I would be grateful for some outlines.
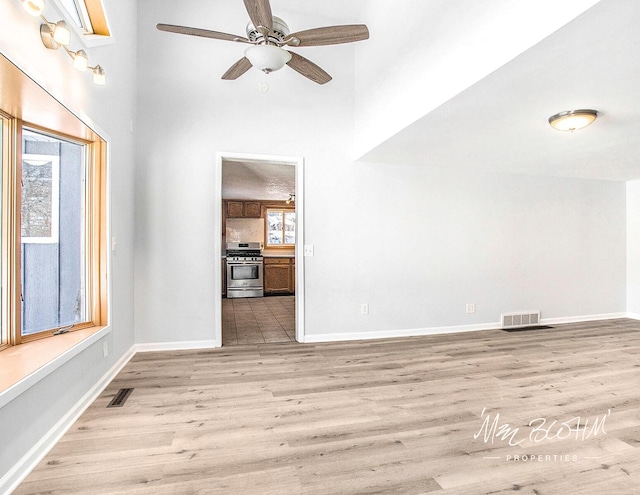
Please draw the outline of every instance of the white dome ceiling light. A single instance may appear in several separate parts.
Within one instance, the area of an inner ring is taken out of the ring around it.
[[[598,113],[596,110],[586,109],[582,109],[578,110],[564,111],[550,117],[549,122],[551,126],[558,130],[565,131],[573,131],[581,129],[588,126],[596,120]]]
[[[292,57],[291,53],[284,49],[277,46],[264,44],[266,45],[258,45],[250,47],[245,50],[245,57],[250,61],[252,66],[262,71],[267,74],[282,69],[284,65],[290,61]]]

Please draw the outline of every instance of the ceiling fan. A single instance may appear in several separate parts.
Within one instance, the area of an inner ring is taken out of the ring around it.
[[[304,57],[283,47],[320,46],[347,43],[369,39],[369,29],[363,24],[330,26],[317,28],[291,33],[286,23],[280,18],[273,16],[269,0],[243,0],[251,22],[246,27],[247,36],[245,37],[204,29],[166,24],[157,24],[157,29],[163,31],[243,43],[253,45],[245,50],[245,56],[232,65],[221,78],[227,80],[235,80],[254,66],[266,73],[281,69],[285,64],[309,79],[319,84],[325,84],[333,78],[320,67]]]

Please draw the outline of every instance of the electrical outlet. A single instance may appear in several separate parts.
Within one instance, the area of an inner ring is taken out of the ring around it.
[[[107,341],[103,341],[103,356],[106,357],[108,356],[109,352],[108,342]]]
[[[368,315],[369,313],[369,307],[368,303],[362,303],[361,306],[360,310],[360,314],[364,315]]]
[[[466,304],[466,312],[467,314],[471,314],[476,312],[476,308],[475,303],[470,303]]]

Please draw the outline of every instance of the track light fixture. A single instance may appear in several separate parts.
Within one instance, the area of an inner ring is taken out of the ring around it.
[[[88,60],[88,56],[85,50],[81,49],[75,52],[67,48],[71,40],[71,32],[64,20],[59,21],[55,23],[50,22],[42,15],[45,7],[45,0],[19,0],[26,12],[35,17],[40,17],[43,22],[40,28],[40,33],[41,39],[45,47],[49,49],[56,50],[62,47],[73,61],[73,66],[76,70],[83,71],[91,69],[93,76],[93,82],[98,85],[102,85],[106,84],[106,75],[104,70],[100,65],[90,66]]]
[[[289,197],[285,202],[286,204],[290,204],[291,202],[295,202],[295,194],[290,192]]]

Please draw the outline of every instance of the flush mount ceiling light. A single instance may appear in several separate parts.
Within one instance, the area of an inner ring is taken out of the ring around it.
[[[565,131],[571,131],[578,130],[586,127],[596,120],[598,113],[596,110],[588,109],[581,109],[579,110],[574,110],[561,112],[550,117],[549,122],[551,126],[558,130]]]
[[[258,45],[245,49],[245,57],[250,61],[252,66],[257,68],[267,74],[281,69],[290,61],[292,57],[291,53],[284,49],[277,46],[264,44],[265,45]]]

